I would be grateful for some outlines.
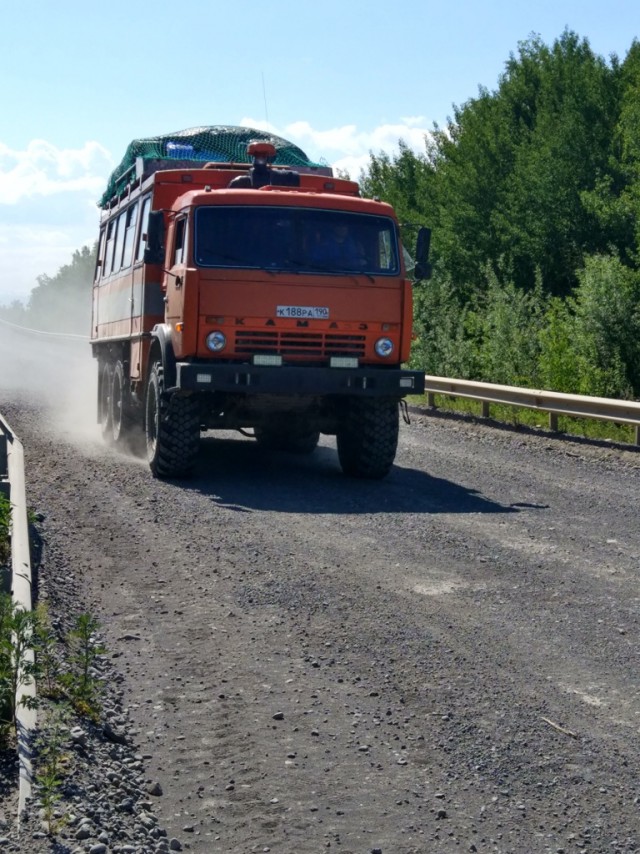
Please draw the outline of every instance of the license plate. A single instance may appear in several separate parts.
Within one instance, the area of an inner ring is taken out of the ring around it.
[[[304,318],[329,319],[329,307],[305,306],[277,306],[276,313],[277,317],[290,318]]]

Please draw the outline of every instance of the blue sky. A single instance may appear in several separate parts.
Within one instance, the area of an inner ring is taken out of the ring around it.
[[[235,4],[193,0],[91,4],[77,0],[24,0],[3,4],[0,55],[0,304],[27,298],[39,274],[54,275],[76,249],[97,237],[98,212],[95,204],[110,172],[132,139],[201,125],[236,124],[267,128],[298,143],[313,159],[323,158],[357,178],[371,151],[394,150],[400,137],[418,151],[434,122],[444,123],[453,106],[475,96],[480,85],[494,89],[510,54],[534,32],[549,44],[567,27],[588,39],[596,54],[624,57],[635,37],[640,37],[640,3],[636,0],[536,0],[488,0],[484,2],[408,0],[382,4],[363,0],[326,0],[317,4],[279,0]]]

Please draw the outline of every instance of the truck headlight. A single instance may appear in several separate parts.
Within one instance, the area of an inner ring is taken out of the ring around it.
[[[227,342],[226,337],[221,331],[213,331],[208,334],[206,338],[206,346],[213,352],[219,352],[225,348]]]
[[[386,337],[384,337],[377,340],[374,347],[376,354],[381,357],[385,358],[389,357],[393,353],[394,347],[393,341]]]

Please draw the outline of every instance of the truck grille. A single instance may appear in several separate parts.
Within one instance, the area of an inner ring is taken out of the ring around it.
[[[330,334],[322,332],[260,331],[251,331],[237,330],[236,334],[235,349],[238,354],[277,354],[286,357],[306,357],[329,358],[333,356],[349,356],[364,357],[366,336]]]

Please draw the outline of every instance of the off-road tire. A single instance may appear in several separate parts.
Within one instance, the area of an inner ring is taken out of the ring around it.
[[[98,393],[98,421],[101,433],[106,442],[110,442],[112,438],[111,399],[113,375],[113,366],[108,362],[104,362],[100,366]]]
[[[345,474],[354,477],[368,479],[381,479],[387,475],[393,464],[397,450],[399,426],[399,409],[397,399],[381,398],[364,398],[350,401],[347,411],[343,417],[337,433],[337,447],[340,464]]]
[[[163,367],[156,362],[151,369],[147,383],[145,398],[145,429],[147,460],[153,475],[158,478],[186,477],[192,473],[199,450],[200,426],[199,407],[197,397],[173,393],[168,399],[164,393]]]
[[[263,427],[256,427],[254,431],[256,439],[259,445],[267,450],[274,451],[281,451],[303,455],[311,454],[318,445],[320,435],[319,431],[306,432],[306,433],[282,431]]]
[[[126,383],[125,371],[122,362],[118,361],[114,369],[111,385],[110,406],[111,436],[114,443],[121,444],[127,439],[131,431],[133,421]]]

